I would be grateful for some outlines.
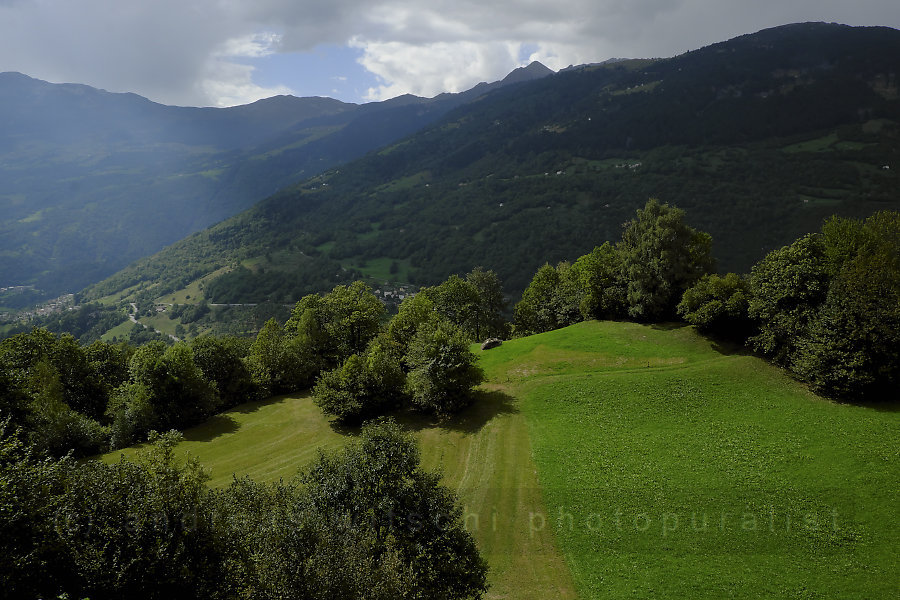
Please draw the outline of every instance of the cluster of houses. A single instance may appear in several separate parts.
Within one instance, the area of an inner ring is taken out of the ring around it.
[[[406,284],[402,285],[391,286],[387,283],[386,285],[373,291],[374,295],[383,301],[387,306],[398,306],[405,298],[414,296],[416,292],[414,286]]]
[[[66,294],[29,310],[13,312],[6,312],[0,313],[0,321],[9,322],[14,320],[19,321],[25,321],[37,317],[41,317],[56,313],[73,310],[79,308],[75,304],[75,299],[73,294]],[[15,291],[20,288],[29,289],[34,289],[33,286],[14,286],[6,288],[0,288],[0,292],[7,291]]]

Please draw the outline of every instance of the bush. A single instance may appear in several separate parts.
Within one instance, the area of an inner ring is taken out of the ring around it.
[[[706,275],[692,287],[685,292],[677,308],[678,314],[702,332],[736,338],[742,341],[752,332],[753,322],[748,315],[750,290],[747,281],[732,272],[724,276]]]

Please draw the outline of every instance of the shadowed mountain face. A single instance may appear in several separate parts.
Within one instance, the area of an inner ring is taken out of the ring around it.
[[[82,85],[46,83],[17,73],[0,73],[0,255],[0,286],[34,284],[48,296],[79,289],[110,274],[137,259],[246,208],[280,188],[357,157],[414,132],[441,117],[448,110],[500,84],[484,85],[479,91],[425,99],[411,96],[367,105],[348,104],[333,99],[280,96],[228,109],[163,106],[133,94],[114,94]]]
[[[618,241],[622,226],[650,196],[686,209],[689,223],[712,234],[720,269],[744,272],[767,252],[821,226],[822,219],[832,214],[857,217],[900,208],[900,32],[887,28],[860,28],[823,24],[799,24],[762,31],[665,60],[620,60],[577,68],[493,91],[453,110],[412,137],[267,198],[248,211],[133,266],[90,291],[100,296],[144,281],[162,293],[238,259],[248,265],[209,282],[204,292],[212,302],[287,301],[313,289],[306,274],[320,272],[319,283],[367,275],[383,281],[391,264],[391,279],[429,285],[479,265],[496,270],[513,294],[523,289],[542,262],[574,259],[607,240]],[[287,256],[301,257],[303,268],[288,265]]]

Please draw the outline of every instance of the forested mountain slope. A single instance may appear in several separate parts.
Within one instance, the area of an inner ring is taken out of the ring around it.
[[[496,270],[513,293],[522,290],[538,266],[548,260],[573,259],[606,240],[617,240],[621,226],[651,196],[684,209],[692,225],[712,234],[720,269],[743,271],[769,251],[820,227],[823,218],[832,214],[861,217],[880,209],[900,209],[900,93],[900,32],[887,28],[859,28],[826,24],[798,24],[762,31],[664,60],[632,60],[579,68],[498,90],[448,113],[443,120],[404,140],[346,166],[277,193],[246,212],[141,261],[88,292],[95,298],[137,285],[161,296],[219,268],[216,278],[207,278],[204,294],[211,302],[291,302],[305,292],[325,290],[340,280],[366,274],[384,278],[389,263],[392,279],[431,284],[480,264]]]
[[[467,92],[429,99],[407,96],[384,102],[357,105],[326,98],[275,97],[228,109],[163,106],[133,94],[115,94],[82,85],[46,83],[17,73],[0,73],[0,257],[0,287],[33,285],[40,291],[24,296],[0,295],[0,306],[76,291],[191,233],[244,210],[271,193],[410,134],[435,121],[452,108],[504,83],[482,84]]]

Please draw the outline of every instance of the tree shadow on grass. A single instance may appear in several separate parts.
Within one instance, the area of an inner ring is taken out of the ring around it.
[[[233,407],[222,413],[216,414],[203,423],[187,430],[182,434],[185,441],[195,441],[208,442],[222,435],[237,432],[240,428],[240,424],[230,413],[251,414],[264,407],[283,402],[294,395],[281,395],[242,404]]]
[[[482,429],[495,416],[506,414],[515,414],[519,412],[513,397],[500,391],[476,390],[473,394],[472,403],[458,414],[443,417],[422,413],[409,408],[403,408],[388,412],[383,416],[393,418],[404,429],[414,432],[436,428],[466,433],[475,433]],[[354,437],[360,434],[363,424],[357,423],[347,423],[332,419],[328,424],[334,432],[341,435]]]
[[[727,356],[756,356],[763,358],[746,345],[736,341],[725,338],[718,338],[711,336],[707,336],[711,344],[711,348],[720,354]]]
[[[208,442],[222,435],[235,432],[239,429],[239,424],[234,418],[227,414],[219,414],[212,417],[202,424],[187,430],[183,434],[184,441],[191,441]]]
[[[251,414],[263,407],[275,404],[282,403],[290,397],[297,397],[301,395],[301,393],[294,394],[274,396],[261,400],[244,403],[229,409],[227,412],[234,412],[244,414]],[[302,395],[306,395],[304,391]]]
[[[670,331],[684,328],[690,326],[689,324],[682,322],[664,322],[660,323],[654,323],[649,326],[655,330]]]
[[[410,430],[416,431],[429,428],[436,428],[465,433],[475,433],[479,431],[496,416],[508,414],[515,414],[519,412],[513,397],[501,391],[480,389],[474,391],[472,403],[467,407],[457,414],[445,417],[439,417],[432,415],[427,415],[412,411],[405,411],[394,416],[400,425]]]

